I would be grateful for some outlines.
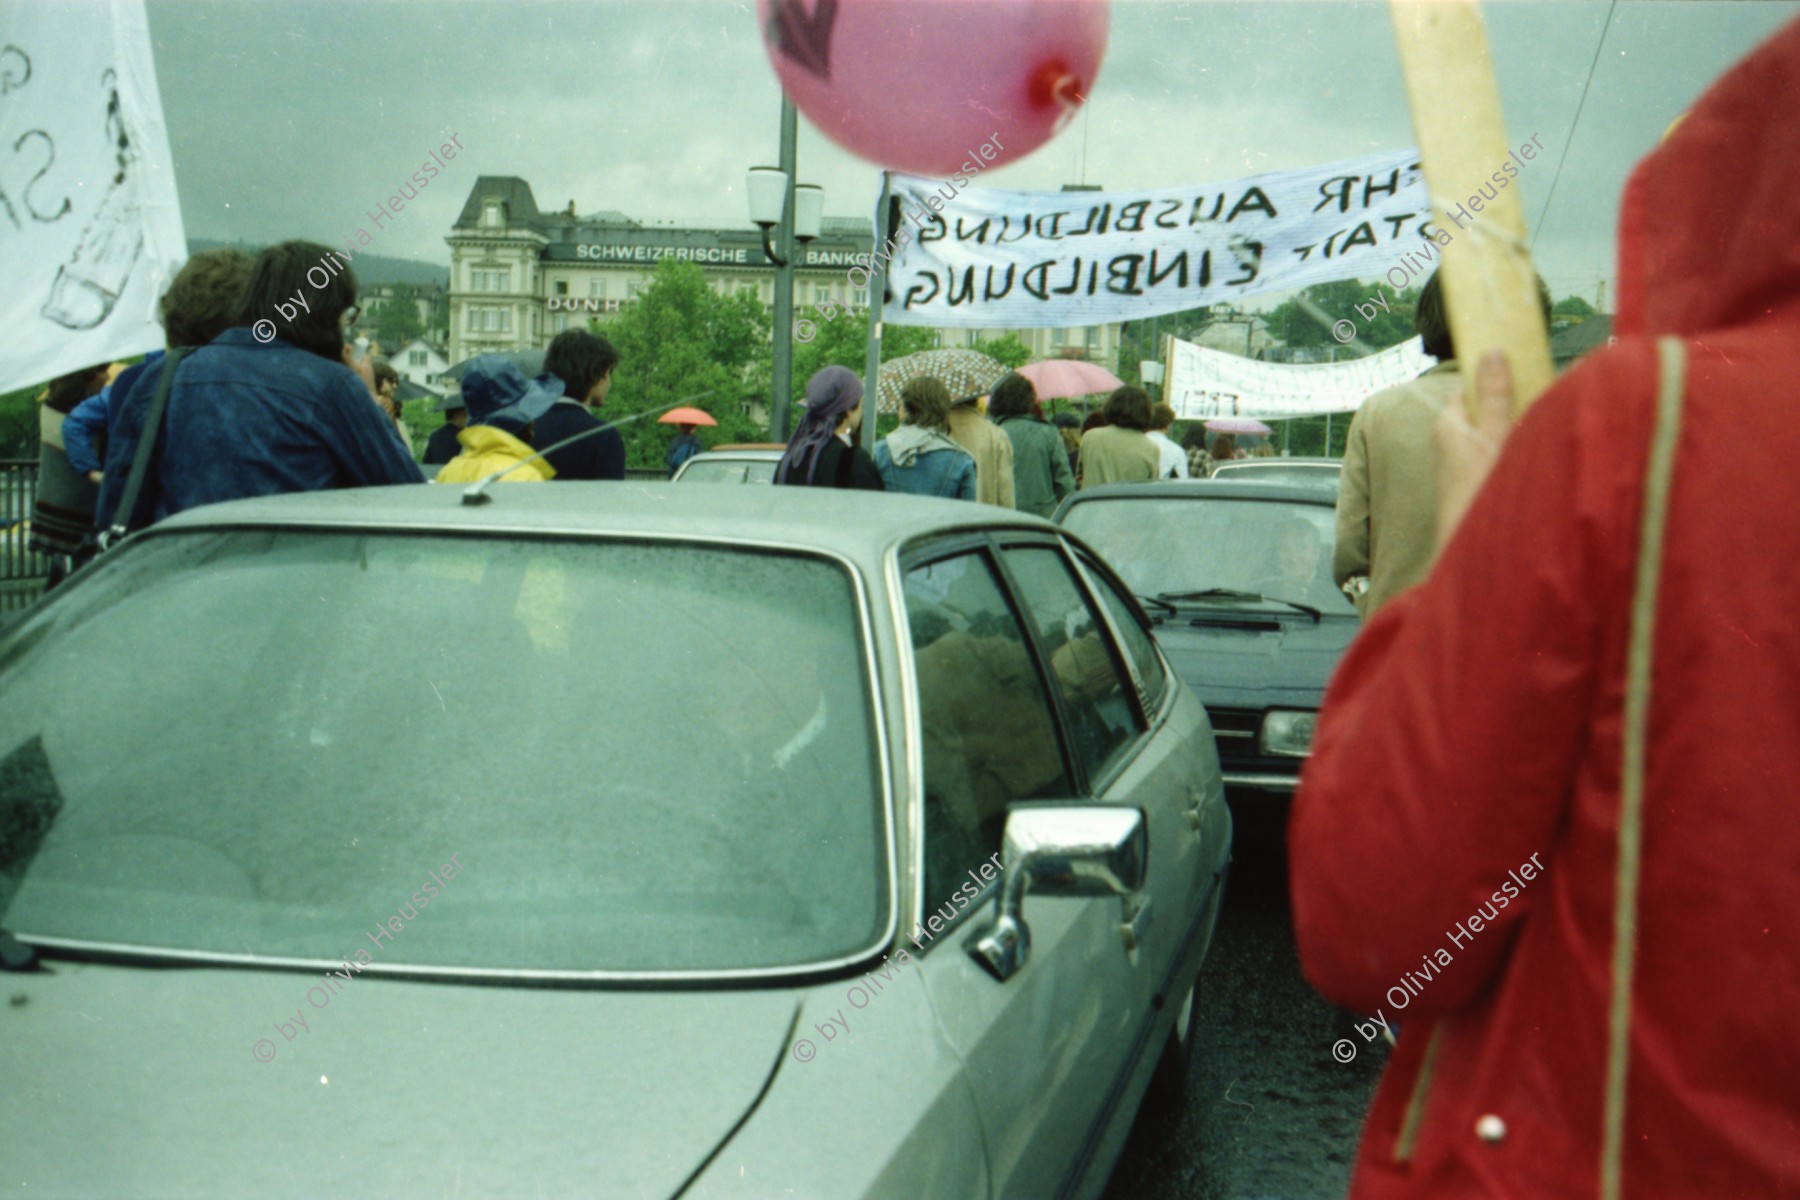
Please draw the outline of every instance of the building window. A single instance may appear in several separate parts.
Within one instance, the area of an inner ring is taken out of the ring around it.
[[[815,286],[814,296],[816,304],[822,304],[832,299],[831,286],[823,284],[819,284]]]
[[[559,280],[555,282],[555,294],[559,296],[565,296],[569,294],[569,286],[567,281],[563,280]]]
[[[567,330],[569,326],[569,315],[565,313],[557,313],[554,318],[553,327],[554,331],[559,333]]]
[[[427,355],[425,351],[417,349],[409,351],[408,359],[409,365],[416,367],[426,365]]]
[[[852,291],[852,303],[856,306],[865,308],[868,304],[868,290],[866,289],[856,289]]]
[[[470,306],[468,310],[467,328],[468,332],[485,332],[490,333],[511,332],[511,309],[495,306]]]
[[[488,200],[484,204],[481,224],[485,227],[500,227],[504,226],[503,205],[499,200]]]
[[[485,269],[472,268],[472,291],[506,292],[510,290],[510,268]]]
[[[739,285],[736,289],[737,296],[756,296],[758,292],[756,285]]]
[[[627,282],[627,300],[634,300],[639,298],[646,287],[646,282],[639,280],[633,280]]]
[[[1085,346],[1091,352],[1097,348],[1099,339],[1099,328],[1091,326],[1086,328],[1085,333]]]

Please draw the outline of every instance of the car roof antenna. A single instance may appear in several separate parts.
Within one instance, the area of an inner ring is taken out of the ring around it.
[[[651,416],[658,415],[693,401],[709,397],[712,393],[708,391],[684,398],[658,408],[644,411],[614,422],[607,422],[564,439],[520,462],[503,468],[468,486],[462,494],[462,504],[475,507],[493,499],[486,491],[488,485],[512,471],[541,459],[547,455],[609,428],[615,428]]]

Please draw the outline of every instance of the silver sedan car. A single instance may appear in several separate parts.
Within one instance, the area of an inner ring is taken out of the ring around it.
[[[1153,1080],[1178,1093],[1205,1004],[1194,988],[1221,901],[1232,830],[1207,715],[1158,650],[1133,597],[1078,539],[1044,522],[978,504],[784,488],[752,489],[726,512],[690,486],[582,484],[347,491],[207,506],[133,537],[0,635],[0,957],[10,1001],[0,1012],[0,1172],[18,1193],[48,1197],[1095,1197]]]

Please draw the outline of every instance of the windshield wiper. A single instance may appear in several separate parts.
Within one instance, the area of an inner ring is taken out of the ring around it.
[[[1147,606],[1155,606],[1166,611],[1169,615],[1178,615],[1178,608],[1168,600],[1158,596],[1152,596],[1141,594],[1135,594],[1136,599],[1141,603]]]
[[[1164,603],[1190,601],[1235,600],[1282,604],[1309,615],[1316,623],[1322,619],[1322,611],[1309,605],[1277,597],[1271,597],[1258,593],[1226,588],[1212,588],[1195,591],[1160,593],[1154,598]]]
[[[1202,601],[1218,599],[1229,600],[1263,601],[1264,597],[1257,593],[1227,588],[1210,588],[1205,590],[1157,593],[1156,599],[1165,602]]]
[[[1312,606],[1299,602],[1279,597],[1263,596],[1269,602],[1283,604],[1291,607],[1308,615],[1317,623],[1322,619],[1322,610]]]

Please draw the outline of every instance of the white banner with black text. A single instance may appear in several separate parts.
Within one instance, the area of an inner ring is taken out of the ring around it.
[[[7,285],[0,297],[0,328],[6,329],[7,351],[0,359],[0,392],[34,385],[85,367],[132,356],[164,345],[157,304],[187,256],[170,150],[159,97],[143,0],[62,0],[58,3],[7,3],[0,35],[0,244]]]
[[[901,231],[889,241],[889,292],[882,319],[900,324],[973,328],[1057,328],[1122,322],[1342,279],[1378,277],[1435,234],[1416,149],[1404,149],[1321,165],[1187,187],[1115,192],[1030,192],[959,188],[953,183],[896,173],[891,186],[901,205]]]
[[[1436,363],[1417,337],[1371,356],[1321,364],[1282,364],[1257,361],[1171,338],[1165,397],[1181,420],[1199,420],[1223,417],[1275,418],[1355,411],[1370,394],[1414,380]]]

